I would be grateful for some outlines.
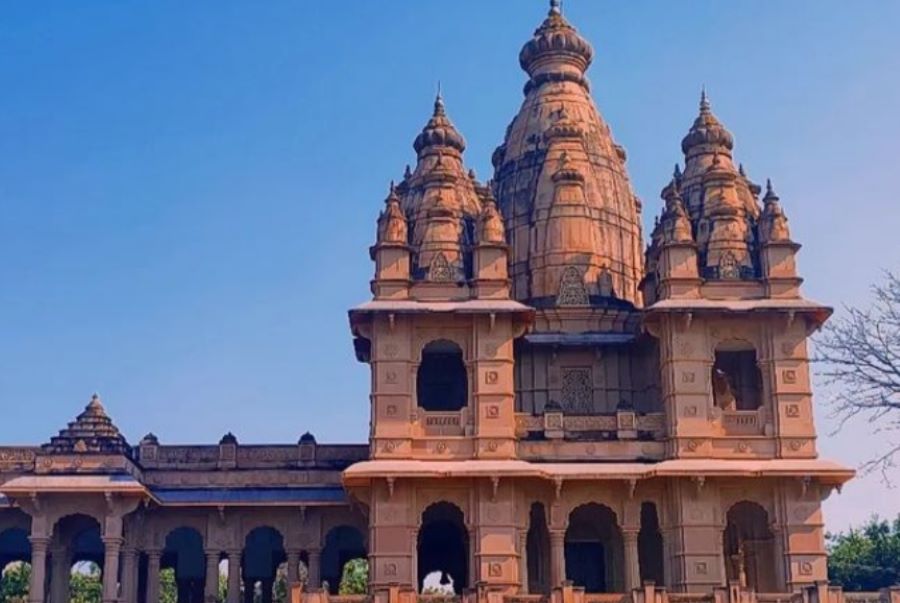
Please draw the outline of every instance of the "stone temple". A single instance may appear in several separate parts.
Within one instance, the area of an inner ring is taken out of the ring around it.
[[[0,448],[0,568],[13,560],[31,563],[30,602],[69,602],[70,567],[91,560],[102,567],[102,602],[157,603],[162,569],[174,568],[179,602],[216,601],[220,567],[227,570],[226,603],[270,603],[277,568],[284,568],[295,598],[333,600],[346,561],[368,559],[369,595],[344,596],[342,600],[608,603],[822,601],[840,595],[827,587],[822,501],[853,476],[853,471],[817,456],[807,340],[832,311],[802,296],[795,258],[800,246],[792,238],[783,206],[771,185],[759,187],[735,160],[733,135],[716,116],[705,94],[681,144],[684,157],[662,189],[662,210],[645,242],[639,202],[628,179],[625,154],[592,100],[586,74],[594,51],[552,1],[549,13],[518,54],[527,77],[522,104],[493,155],[494,179],[480,183],[464,163],[465,141],[438,95],[430,117],[413,143],[417,161],[390,188],[377,222],[371,300],[349,311],[355,355],[371,369],[369,443],[324,445],[307,433],[291,444],[242,445],[232,433],[209,445],[172,446],[150,433],[134,445],[125,440],[96,396],[74,420],[42,446]],[[439,576],[444,595],[422,593],[428,575]]]

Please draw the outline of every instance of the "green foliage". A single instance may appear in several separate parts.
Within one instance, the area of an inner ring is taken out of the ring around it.
[[[831,534],[827,535],[829,552],[828,567],[830,580],[841,585],[847,591],[875,591],[885,587],[900,584],[900,515],[891,522],[874,517],[860,529],[851,529],[848,533]]]
[[[344,595],[366,594],[368,589],[368,573],[369,571],[367,559],[359,558],[348,561],[344,566],[339,588],[339,594]]]
[[[160,603],[177,603],[177,586],[174,568],[164,568],[159,571],[160,588],[159,586]]]
[[[100,567],[96,563],[90,562],[82,564],[76,564],[76,565],[70,576],[70,603],[96,603],[102,600],[102,580]]]
[[[30,564],[21,562],[8,564],[0,579],[0,602],[7,603],[26,603],[27,599],[31,569]]]

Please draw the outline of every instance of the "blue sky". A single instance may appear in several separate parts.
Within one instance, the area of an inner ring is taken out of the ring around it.
[[[368,432],[367,368],[354,361],[345,309],[366,299],[372,269],[367,252],[388,182],[415,160],[410,143],[428,117],[437,80],[442,81],[449,114],[469,142],[465,160],[483,179],[490,176],[490,156],[523,97],[517,53],[547,11],[544,0],[513,1],[143,2],[4,3],[0,8],[0,278],[0,443],[42,443],[99,391],[116,422],[133,442],[151,430],[164,442],[211,442],[230,429],[244,442],[293,441],[307,429],[325,441],[362,441]],[[772,177],[803,250],[800,260],[807,295],[831,304],[864,303],[881,270],[900,266],[900,213],[896,209],[900,160],[900,3],[799,0],[788,2],[612,2],[565,0],[564,13],[595,46],[596,60],[589,74],[598,106],[629,155],[628,167],[649,223],[659,207],[658,193],[680,156],[679,143],[695,115],[700,86],[707,85],[715,112],[737,137],[736,155],[757,182]],[[878,512],[898,513],[897,497],[874,476],[859,480],[828,502],[829,526],[839,528]],[[822,452],[855,466],[879,448],[864,424],[831,437],[822,395],[818,396]]]

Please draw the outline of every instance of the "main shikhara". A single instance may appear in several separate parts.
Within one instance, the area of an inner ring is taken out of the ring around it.
[[[626,172],[626,155],[593,103],[585,74],[594,52],[552,2],[549,14],[518,55],[527,76],[523,103],[493,155],[494,179],[480,183],[464,163],[465,142],[438,95],[430,118],[413,143],[417,161],[391,186],[377,224],[371,301],[349,311],[357,358],[371,367],[371,429],[368,445],[327,445],[306,433],[296,444],[245,446],[229,433],[214,445],[168,446],[151,434],[132,447],[115,427],[98,398],[45,446],[0,449],[0,567],[17,559],[32,563],[31,602],[66,602],[71,564],[89,559],[103,566],[103,602],[157,602],[161,568],[174,567],[181,602],[216,600],[219,565],[228,561],[227,603],[270,601],[277,568],[285,562],[288,582],[297,583],[305,567],[307,597],[317,597],[324,581],[334,593],[347,560],[368,558],[370,595],[394,602],[400,592],[421,591],[427,575],[467,597],[538,601],[624,592],[638,600],[657,587],[702,598],[730,585],[730,597],[798,592],[827,578],[821,501],[853,476],[852,470],[818,458],[806,340],[829,317],[830,309],[803,298],[786,214],[771,184],[762,189],[734,159],[734,140],[703,93],[698,115],[680,144],[685,158],[662,189],[663,206],[645,249],[641,210]]]

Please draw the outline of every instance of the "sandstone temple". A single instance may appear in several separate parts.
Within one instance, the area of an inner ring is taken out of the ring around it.
[[[224,603],[272,603],[276,571],[285,571],[294,601],[587,603],[778,603],[843,601],[840,591],[828,586],[821,502],[853,476],[852,470],[818,457],[806,339],[827,320],[832,310],[804,297],[795,261],[800,245],[792,238],[784,207],[771,184],[757,185],[735,158],[735,141],[703,93],[696,116],[686,116],[681,160],[662,188],[659,215],[646,239],[642,230],[642,205],[630,184],[624,152],[593,102],[586,73],[594,51],[552,1],[549,13],[518,54],[526,76],[523,101],[493,155],[494,178],[483,183],[465,166],[465,141],[440,97],[413,145],[416,161],[388,189],[369,256],[374,263],[371,300],[348,312],[355,356],[371,370],[369,442],[349,445],[320,443],[308,433],[287,444],[245,445],[230,433],[211,445],[169,445],[152,433],[128,443],[96,395],[76,418],[41,446],[0,448],[0,568],[14,561],[31,563],[29,603],[68,603],[72,564],[91,560],[102,568],[102,602],[158,603],[161,573],[174,569],[179,603],[218,601],[220,572],[227,575]],[[368,560],[368,594],[337,594],[344,564],[360,557]]]

